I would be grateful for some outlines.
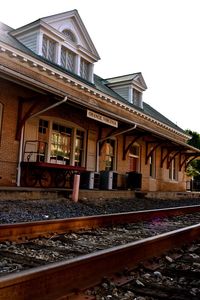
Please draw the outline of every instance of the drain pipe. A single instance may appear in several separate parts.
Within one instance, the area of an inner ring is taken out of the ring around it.
[[[122,134],[133,130],[136,129],[137,125],[136,123],[134,126],[128,129],[115,134],[109,136],[98,140],[97,143],[97,151],[96,166],[96,172],[99,172],[99,146],[100,142],[102,142],[110,138],[112,138]]]
[[[23,151],[24,131],[24,124],[21,129],[20,141],[19,152],[18,166],[17,171],[17,186],[20,187],[21,168],[22,157]],[[64,99],[58,102],[57,102],[50,106],[34,114],[33,114],[29,117],[28,117],[26,121],[32,118],[42,114],[42,113],[47,111],[66,102],[67,100],[67,96],[65,96]]]

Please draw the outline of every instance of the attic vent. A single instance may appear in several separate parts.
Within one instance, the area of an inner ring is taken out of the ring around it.
[[[65,30],[64,29],[62,33],[66,36],[68,40],[75,43],[76,41],[76,39],[73,33],[70,31],[66,29]]]

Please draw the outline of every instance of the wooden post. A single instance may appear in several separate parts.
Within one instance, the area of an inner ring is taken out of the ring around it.
[[[78,202],[79,191],[80,179],[80,174],[76,174],[74,175],[73,188],[72,195],[72,199],[74,202]]]

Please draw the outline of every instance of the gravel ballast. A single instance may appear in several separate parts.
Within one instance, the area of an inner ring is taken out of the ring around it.
[[[94,200],[90,199],[80,201],[75,203],[71,199],[67,199],[61,198],[62,199],[48,200],[0,200],[0,224],[11,223],[34,221],[40,220],[57,219],[70,218],[74,217],[96,215],[118,213],[140,210],[145,210],[172,207],[192,205],[196,205],[200,204],[200,199],[176,200],[164,200],[136,199],[138,198],[130,199],[126,199],[98,200]]]

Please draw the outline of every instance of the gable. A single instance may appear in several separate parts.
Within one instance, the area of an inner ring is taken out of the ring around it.
[[[47,17],[42,18],[41,20],[53,28],[60,33],[63,34],[63,37],[66,38],[63,32],[64,31],[69,31],[75,38],[75,42],[79,48],[79,50],[81,50],[84,52],[92,54],[92,56],[94,56],[96,61],[100,58],[98,53],[88,33],[86,28],[81,19],[76,9],[71,11]]]
[[[108,86],[112,88],[118,86],[129,86],[134,85],[136,86],[143,91],[145,91],[147,88],[147,86],[141,73],[141,72],[137,73],[136,73],[120,76],[106,79]]]
[[[133,83],[134,83],[144,90],[148,89],[147,88],[147,86],[141,73],[138,73],[133,79]]]

